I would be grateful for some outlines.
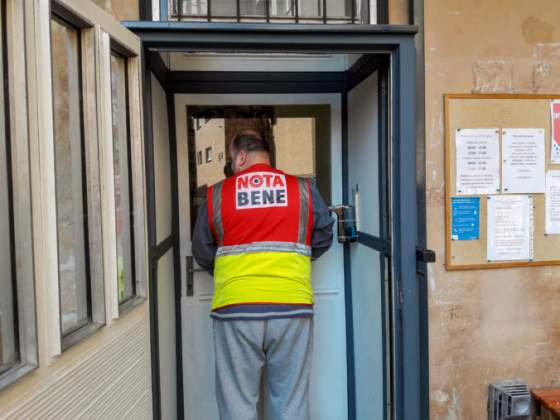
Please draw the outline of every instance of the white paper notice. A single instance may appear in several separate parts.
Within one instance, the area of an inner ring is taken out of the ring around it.
[[[504,128],[502,134],[502,187],[504,193],[544,193],[545,189],[545,129],[519,128]]]
[[[455,133],[456,168],[456,191],[457,195],[470,195],[493,194],[500,191],[500,176],[499,171],[500,165],[499,130],[497,129],[457,129]]]
[[[560,234],[560,170],[555,170],[553,171],[548,171],[546,175],[545,211],[545,234]]]
[[[488,197],[487,204],[487,261],[533,260],[533,200],[531,195],[495,195]]]

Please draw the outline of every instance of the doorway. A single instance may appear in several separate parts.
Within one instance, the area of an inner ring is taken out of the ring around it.
[[[181,177],[179,185],[180,214],[183,218],[181,228],[185,260],[190,261],[190,238],[192,219],[188,217],[189,211],[196,211],[198,200],[204,196],[205,186],[222,179],[224,160],[220,161],[220,153],[225,150],[233,132],[241,128],[259,128],[265,132],[269,130],[274,139],[276,167],[289,173],[315,179],[327,203],[340,203],[342,199],[341,130],[341,95],[324,94],[276,95],[195,95],[176,95],[175,102],[178,165],[190,167],[189,178]],[[312,367],[311,403],[314,419],[347,419],[347,376],[343,247],[336,243],[327,254],[313,264],[313,283],[315,298],[315,349]],[[216,401],[208,396],[214,394],[213,353],[209,313],[212,294],[212,278],[188,261],[186,268],[193,267],[192,277],[185,273],[187,283],[181,301],[183,333],[183,382],[186,418],[218,419]],[[181,205],[191,202],[192,206],[189,210]],[[191,180],[194,176],[197,181],[195,185]],[[267,410],[266,400],[262,409]]]
[[[265,30],[267,43],[257,37],[246,37],[251,28],[237,31],[225,27],[203,41],[202,32],[183,25],[178,39],[154,27],[141,34],[147,48],[156,48],[158,42],[167,49],[230,51],[288,51],[292,52],[345,50],[355,55],[353,65],[343,71],[331,71],[310,75],[304,71],[281,73],[272,68],[253,71],[231,69],[195,72],[169,68],[162,82],[167,92],[167,112],[175,114],[169,123],[171,141],[178,179],[189,179],[188,169],[177,161],[181,158],[181,129],[187,139],[188,106],[281,106],[280,95],[285,94],[294,101],[307,96],[337,96],[340,104],[336,117],[331,109],[331,128],[335,117],[340,120],[340,148],[331,154],[331,203],[335,203],[335,184],[339,183],[340,202],[359,206],[360,232],[358,243],[336,245],[332,250],[339,249],[342,270],[343,322],[344,349],[336,352],[336,359],[343,358],[345,372],[332,380],[322,380],[318,383],[338,386],[335,392],[319,392],[317,400],[324,404],[332,401],[345,414],[332,418],[378,418],[412,418],[420,418],[421,355],[418,287],[416,283],[416,229],[414,111],[414,75],[412,34],[382,34],[361,28],[338,34],[325,30],[312,30],[305,36],[275,29]],[[173,248],[180,250],[173,277],[176,297],[180,289],[179,313],[182,313],[188,285],[186,280],[189,263],[182,238],[189,234],[178,222],[175,227],[180,234],[174,235]],[[198,352],[188,353],[184,347],[180,353],[183,371],[197,367],[211,373],[211,367],[191,362]],[[207,316],[198,323],[193,315],[190,322],[176,317],[183,335],[208,321]],[[190,207],[189,201],[182,200],[177,184],[177,216],[182,214],[181,205]],[[266,94],[264,103],[253,98],[241,104],[239,97]],[[371,140],[374,132],[378,141],[363,143],[351,140],[359,137]],[[381,95],[361,94],[373,85]],[[151,72],[161,71],[161,62],[146,68]],[[177,104],[179,96],[190,96],[189,103]],[[365,110],[372,111],[375,118],[358,116]],[[192,297],[197,297],[197,281],[194,275]],[[211,95],[219,96],[218,102],[207,102]],[[174,341],[186,347],[187,337]],[[194,405],[185,399],[185,413]],[[309,106],[327,105],[315,100]],[[331,153],[333,149],[334,130],[331,134]],[[198,104],[195,100],[195,94],[203,98]],[[182,384],[186,394],[188,379]],[[204,373],[191,374],[195,379]],[[182,124],[178,114],[184,115]],[[330,366],[327,360],[321,366]],[[382,309],[375,313],[371,308]]]

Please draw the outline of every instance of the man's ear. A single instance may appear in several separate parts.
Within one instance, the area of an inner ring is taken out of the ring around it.
[[[242,167],[247,163],[248,155],[247,151],[243,150],[240,150],[238,153],[238,162],[240,167]]]

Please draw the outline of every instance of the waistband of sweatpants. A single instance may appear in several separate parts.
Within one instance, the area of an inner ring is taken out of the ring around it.
[[[227,306],[215,309],[211,313],[211,318],[221,320],[259,320],[289,318],[308,318],[313,317],[314,312],[312,304],[297,304],[275,303],[241,303]]]

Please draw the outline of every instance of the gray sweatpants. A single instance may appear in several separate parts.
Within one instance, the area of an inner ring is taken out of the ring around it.
[[[267,380],[265,386],[272,411],[274,420],[310,420],[308,396],[309,376],[312,349],[313,323],[312,318],[291,318],[287,319],[228,321],[213,320],[216,375],[216,394],[221,420],[257,420],[257,404],[259,400],[260,381],[264,366]]]

